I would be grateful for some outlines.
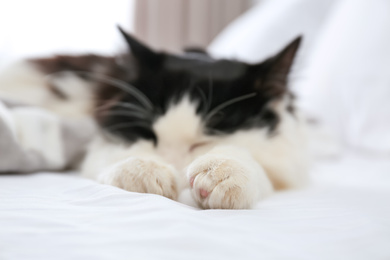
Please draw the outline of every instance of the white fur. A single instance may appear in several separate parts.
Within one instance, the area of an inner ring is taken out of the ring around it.
[[[144,183],[155,182],[150,186],[159,188],[151,189],[148,185],[133,187],[128,183],[125,189],[141,192],[176,194],[192,183],[191,191],[194,198],[202,208],[250,208],[256,202],[272,193],[272,189],[298,187],[305,183],[307,162],[305,132],[300,117],[287,112],[286,108],[287,100],[282,100],[273,104],[273,109],[278,112],[281,119],[276,136],[270,137],[266,129],[243,130],[223,137],[211,137],[203,134],[203,125],[201,119],[195,113],[195,104],[191,103],[188,98],[184,98],[180,103],[170,107],[167,113],[156,122],[153,127],[158,139],[158,144],[155,148],[152,143],[147,141],[140,141],[132,145],[126,145],[121,142],[117,143],[100,136],[91,144],[88,154],[83,166],[84,175],[99,180],[104,183],[121,187],[125,184],[117,184],[121,181],[133,179],[137,176],[148,176]],[[165,184],[161,183],[160,175],[170,178]],[[168,189],[176,184],[174,183],[178,183],[176,192]],[[208,193],[207,197],[201,197],[201,191]],[[144,167],[137,167],[133,165],[142,163]],[[202,144],[194,149],[190,148],[197,144]],[[157,167],[153,171],[149,168],[153,166]],[[168,165],[172,167],[167,174]],[[172,176],[178,177],[175,181]]]
[[[42,107],[54,112],[62,116],[71,117],[83,117],[91,114],[93,104],[92,95],[89,84],[87,84],[82,80],[70,73],[61,73],[55,76],[47,76],[43,74],[29,62],[25,61],[20,61],[9,66],[0,73],[0,98],[22,104]],[[54,85],[67,95],[69,99],[60,99],[53,94],[49,89],[49,84]]]
[[[122,188],[129,191],[138,192],[158,194],[173,199],[178,199],[178,190],[177,183],[178,175],[174,167],[159,160],[143,157],[130,157],[121,161],[106,169],[99,175],[98,180],[102,183],[108,184]]]
[[[38,105],[43,103],[47,98],[47,89],[43,86],[46,86],[46,83],[42,73],[35,69],[32,65],[25,61],[21,61],[11,65],[1,72],[0,77],[0,95],[2,98],[20,102],[25,104]]]
[[[240,147],[232,146],[217,146],[204,155],[199,157],[188,166],[187,176],[191,184],[191,190],[193,197],[199,205],[205,208],[240,209],[250,208],[256,202],[272,193],[272,185],[263,168],[258,164],[247,150]],[[202,196],[202,192],[206,192],[207,196]]]

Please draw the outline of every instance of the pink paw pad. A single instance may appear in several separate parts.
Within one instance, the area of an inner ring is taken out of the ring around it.
[[[199,190],[200,194],[200,195],[202,198],[206,198],[209,194],[206,190],[202,189]]]

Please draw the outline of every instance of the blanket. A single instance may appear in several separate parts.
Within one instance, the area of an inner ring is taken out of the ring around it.
[[[254,210],[199,210],[157,195],[128,192],[112,186],[104,185],[77,176],[71,173],[66,174],[45,172],[19,175],[0,175],[0,260],[49,259],[63,260],[74,259],[132,259],[137,260],[162,259],[179,260],[198,259],[248,260],[255,259],[334,260],[383,260],[390,259],[390,207],[388,202],[390,195],[390,161],[366,156],[345,155],[343,159],[326,161],[314,164],[311,172],[312,182],[308,189],[280,192],[257,204]]]
[[[29,172],[47,170],[52,170],[57,171],[76,166],[80,161],[95,130],[95,127],[91,119],[68,119],[62,118],[48,111],[39,108],[16,105],[9,102],[0,101],[0,172]]]

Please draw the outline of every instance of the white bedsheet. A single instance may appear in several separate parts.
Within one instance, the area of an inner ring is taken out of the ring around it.
[[[306,189],[280,193],[258,204],[255,210],[230,211],[226,210],[201,210],[155,195],[132,193],[84,179],[74,174],[46,173],[0,176],[0,259],[171,259],[333,259],[390,259],[390,160],[348,156],[341,160],[316,163],[312,171],[313,182]]]

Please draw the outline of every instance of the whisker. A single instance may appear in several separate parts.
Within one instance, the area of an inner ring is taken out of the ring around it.
[[[258,94],[254,92],[252,93],[240,96],[236,98],[231,99],[221,104],[216,107],[206,115],[205,121],[207,121],[211,119],[212,117],[223,109],[235,103],[251,98],[256,96]]]
[[[142,107],[138,106],[138,105],[126,102],[121,102],[119,101],[110,107],[119,107],[131,109],[139,112],[149,116],[150,114],[150,112]],[[106,104],[103,105],[96,108],[95,107],[95,111],[100,111],[105,110],[110,106]]]
[[[128,122],[124,123],[121,123],[106,127],[103,128],[103,130],[115,130],[124,129],[128,128],[141,127],[149,129],[150,127],[150,125],[146,123],[142,122]]]
[[[146,109],[148,109],[152,111],[154,108],[152,103],[143,93],[133,86],[121,80],[117,79],[101,74],[94,73],[92,72],[71,70],[70,72],[72,72],[78,74],[83,74],[92,77],[105,83],[111,84],[111,85],[116,87],[122,90],[138,99],[138,101],[144,105]],[[65,72],[63,71],[59,71],[61,72],[56,72],[45,76],[49,78],[61,73]]]
[[[75,73],[80,73],[88,75],[96,78],[106,83],[112,84],[112,85],[117,87],[138,99],[145,107],[146,108],[150,110],[153,110],[153,105],[152,103],[143,93],[133,86],[121,80],[106,76],[106,75],[99,74],[87,72],[84,72],[80,71],[82,72],[77,72]]]
[[[197,88],[196,86],[196,88],[200,94],[200,95],[202,99],[202,101],[204,104],[203,114],[206,115],[208,110],[208,102],[205,94],[203,90],[198,86]]]
[[[222,136],[226,135],[226,133],[220,130],[213,129],[212,128],[211,133],[217,135]]]
[[[133,117],[137,117],[137,118],[146,120],[151,119],[150,117],[145,115],[146,114],[135,112],[137,111],[129,111],[123,110],[119,110],[117,111],[107,111],[105,115],[110,116],[120,116]]]

